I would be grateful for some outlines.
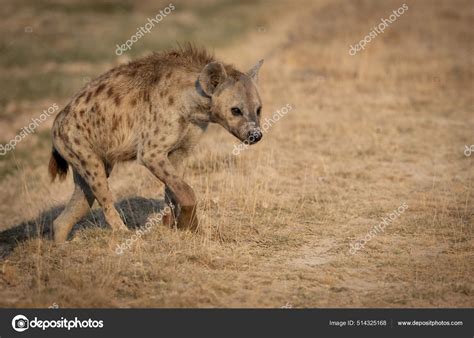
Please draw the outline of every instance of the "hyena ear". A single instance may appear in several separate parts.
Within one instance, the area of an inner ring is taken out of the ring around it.
[[[199,76],[198,81],[202,89],[208,96],[212,96],[217,86],[224,81],[227,77],[227,75],[223,65],[218,62],[210,62],[204,67]]]
[[[258,82],[258,74],[259,70],[261,67],[264,61],[262,58],[261,60],[259,60],[257,64],[250,69],[247,73],[248,76],[252,78],[255,82]]]

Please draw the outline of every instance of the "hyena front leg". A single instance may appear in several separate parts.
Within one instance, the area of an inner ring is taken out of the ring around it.
[[[193,230],[197,229],[198,221],[196,215],[196,198],[193,190],[180,176],[175,173],[176,171],[165,154],[148,153],[143,155],[142,162],[153,174],[167,186],[176,202],[176,204],[180,206],[180,213],[177,220],[177,224],[178,228],[187,228]]]
[[[168,154],[168,158],[171,164],[175,168],[177,176],[183,178],[183,169],[185,160],[191,153],[199,139],[205,130],[207,126],[191,124],[186,135],[181,142],[181,146]],[[163,217],[163,224],[170,226],[174,226],[180,214],[181,209],[176,197],[169,186],[165,186],[165,202],[169,207],[172,202],[175,209],[171,208],[172,212]]]
[[[180,214],[180,206],[175,195],[169,186],[165,185],[164,198],[165,196],[165,204],[170,207],[171,211],[163,216],[163,223],[168,226],[172,226],[176,225],[178,218]],[[182,178],[183,172],[183,162],[188,154],[188,150],[184,148],[178,148],[169,154],[168,158],[171,164],[175,169],[178,176]]]
[[[169,187],[165,185],[164,198],[165,196],[165,205],[169,207],[170,207],[170,212],[164,214],[163,217],[163,224],[169,227],[173,227],[173,226],[177,225],[177,218],[179,217],[180,211],[180,207],[177,201],[176,197],[172,191]]]
[[[89,186],[81,176],[74,170],[73,175],[74,176],[75,188],[72,197],[65,208],[53,223],[53,227],[54,241],[59,244],[65,242],[72,228],[90,209],[95,199],[93,194]]]
[[[89,185],[93,193],[104,213],[106,222],[109,224],[114,231],[127,231],[128,229],[121,219],[119,214],[115,208],[112,194],[109,188],[107,178],[111,171],[111,167],[106,167],[103,161],[94,154],[86,161],[82,161],[79,163],[75,163],[77,170]]]

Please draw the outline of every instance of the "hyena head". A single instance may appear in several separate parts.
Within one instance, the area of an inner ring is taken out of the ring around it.
[[[220,62],[212,62],[206,65],[199,76],[198,82],[201,88],[211,99],[210,120],[221,125],[240,140],[250,144],[257,143],[262,137],[262,133],[260,127],[260,119],[262,107],[261,101],[256,84],[259,69],[264,61],[260,60],[255,66],[246,73],[241,73],[234,70],[232,75],[226,73],[225,67]]]

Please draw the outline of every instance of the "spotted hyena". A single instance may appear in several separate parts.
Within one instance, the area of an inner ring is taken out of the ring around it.
[[[164,216],[164,223],[182,228],[196,229],[198,222],[196,216],[196,199],[194,191],[183,179],[181,173],[182,161],[191,151],[210,122],[218,123],[240,140],[255,143],[261,139],[260,120],[262,105],[257,86],[257,75],[263,59],[247,72],[241,72],[230,65],[219,62],[205,50],[187,46],[163,52],[114,68],[91,82],[77,94],[67,106],[56,117],[52,130],[53,148],[48,170],[53,180],[57,177],[65,179],[69,164],[72,168],[75,187],[73,194],[65,209],[53,223],[54,240],[59,243],[65,241],[74,224],[82,218],[96,199],[104,212],[107,223],[115,230],[127,229],[114,206],[114,202],[107,180],[114,165],[119,162],[134,160],[143,165],[165,184],[165,203],[174,205],[174,211]]]

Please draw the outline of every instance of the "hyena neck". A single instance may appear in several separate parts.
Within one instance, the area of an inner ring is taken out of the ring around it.
[[[187,118],[190,122],[198,124],[206,124],[211,122],[211,116],[210,112],[211,106],[211,97],[206,95],[204,92],[200,91],[196,85],[194,85],[193,88],[189,88],[187,91],[187,97],[186,101],[188,106],[186,110],[187,112]]]

